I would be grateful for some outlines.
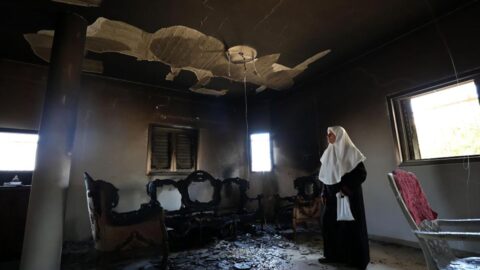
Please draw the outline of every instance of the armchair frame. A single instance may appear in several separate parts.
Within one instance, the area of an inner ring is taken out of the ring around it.
[[[437,251],[435,245],[443,247],[448,249],[448,244],[446,241],[454,240],[455,241],[480,241],[480,232],[441,231],[441,226],[455,226],[476,225],[480,227],[480,219],[444,219],[424,220],[421,224],[417,225],[404,200],[398,187],[393,173],[387,173],[389,183],[394,193],[395,197],[413,232],[419,240],[419,244],[423,252],[428,270],[439,270],[451,267],[447,269],[455,269],[455,263],[473,263],[480,266],[480,258],[474,257],[459,259],[454,256],[452,250],[447,250],[447,258],[438,258],[435,256]],[[434,230],[426,229],[433,226]]]

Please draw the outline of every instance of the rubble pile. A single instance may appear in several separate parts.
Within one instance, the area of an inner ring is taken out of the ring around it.
[[[249,234],[239,236],[236,241],[228,241],[222,240],[214,242],[211,246],[203,249],[187,251],[171,254],[169,261],[169,265],[170,269],[223,269],[227,270],[234,269],[288,269],[291,265],[292,256],[289,251],[300,249],[296,245],[277,234],[266,234],[256,237]]]

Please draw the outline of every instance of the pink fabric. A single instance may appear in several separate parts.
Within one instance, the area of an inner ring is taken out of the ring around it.
[[[396,184],[407,207],[410,213],[417,225],[421,223],[425,219],[429,220],[433,220],[437,218],[437,213],[432,210],[422,189],[416,177],[413,173],[405,171],[400,169],[396,169],[393,173]]]

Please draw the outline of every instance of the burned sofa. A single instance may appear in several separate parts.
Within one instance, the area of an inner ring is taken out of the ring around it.
[[[256,224],[262,225],[264,221],[262,202],[262,195],[259,195],[255,198],[249,198],[246,193],[249,187],[248,181],[240,178],[230,178],[223,180],[216,179],[207,172],[198,170],[192,173],[184,179],[175,181],[171,179],[159,179],[149,182],[147,186],[147,191],[151,199],[150,204],[162,206],[172,200],[164,197],[163,191],[167,190],[176,192],[180,198],[179,204],[172,209],[167,207],[165,213],[165,222],[170,231],[171,237],[175,239],[183,238],[194,235],[202,238],[207,234],[213,234],[219,237],[235,236],[238,229],[250,227]],[[206,198],[200,199],[195,197],[193,193],[202,192],[206,190],[210,191]],[[201,185],[201,189],[194,190],[195,185]],[[256,202],[253,208],[249,208],[251,202]]]

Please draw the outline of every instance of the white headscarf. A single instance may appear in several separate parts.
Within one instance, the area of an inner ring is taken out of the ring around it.
[[[320,169],[319,176],[320,181],[328,185],[332,185],[340,182],[343,175],[353,170],[358,164],[366,159],[365,157],[352,142],[344,128],[339,126],[328,127],[327,133],[331,132],[335,134],[336,140],[333,144],[329,144],[327,148],[324,152],[320,160],[322,164]]]

